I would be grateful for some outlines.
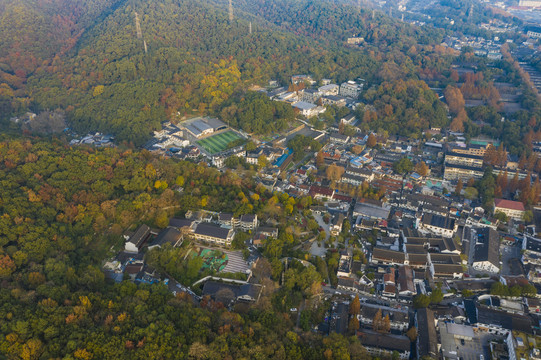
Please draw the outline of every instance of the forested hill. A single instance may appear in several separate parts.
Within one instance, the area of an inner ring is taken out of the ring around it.
[[[232,24],[228,20],[226,2],[214,3],[201,0],[133,0],[120,2],[96,0],[80,5],[65,4],[60,0],[47,3],[43,2],[0,0],[4,12],[0,33],[3,39],[11,36],[14,40],[0,47],[0,109],[4,117],[30,109],[36,112],[47,109],[65,108],[72,127],[79,132],[98,131],[114,133],[120,141],[142,144],[165,118],[206,113],[216,108],[233,94],[253,84],[264,84],[270,79],[278,79],[285,83],[292,74],[309,73],[318,78],[328,77],[340,81],[361,76],[369,80],[393,80],[388,74],[417,78],[420,72],[431,72],[434,66],[440,72],[448,66],[434,50],[439,35],[430,37],[429,32],[391,21],[379,13],[373,20],[371,13],[324,0],[279,2],[272,6],[265,0],[235,2],[236,16]],[[345,38],[351,34],[359,34],[368,40],[364,50],[345,47]],[[141,38],[138,37],[135,21],[136,11],[140,19]],[[416,46],[417,50],[409,55],[405,51]],[[252,34],[248,32],[250,20],[253,26]],[[146,54],[143,41],[148,45]]]
[[[239,0],[234,3],[243,10],[252,14],[256,14],[288,31],[327,42],[331,44],[337,41],[343,42],[347,38],[353,36],[360,36],[371,42],[384,41],[388,46],[398,41],[395,45],[410,46],[420,44],[441,44],[443,32],[434,28],[427,30],[422,28],[414,27],[385,16],[379,11],[374,11],[370,8],[364,7],[360,8],[344,1],[270,0]]]

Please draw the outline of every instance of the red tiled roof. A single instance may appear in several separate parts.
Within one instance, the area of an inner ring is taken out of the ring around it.
[[[350,196],[335,194],[333,198],[333,199],[347,202],[351,202],[352,200],[352,198]]]
[[[313,185],[312,187],[311,185],[310,192],[309,190],[310,195],[314,195],[318,194],[320,195],[332,197],[333,193],[332,189],[324,187]]]
[[[495,207],[503,208],[508,209],[514,210],[523,211],[525,210],[524,206],[522,202],[508,200],[502,199],[495,199]]]

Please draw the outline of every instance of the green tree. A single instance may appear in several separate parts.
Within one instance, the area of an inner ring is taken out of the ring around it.
[[[409,159],[405,157],[394,163],[393,164],[393,169],[396,173],[401,174],[405,174],[410,173],[413,169],[413,164],[410,159]]]
[[[430,304],[431,300],[430,296],[424,294],[420,294],[416,296],[415,296],[413,300],[413,304],[415,308],[426,308]]]

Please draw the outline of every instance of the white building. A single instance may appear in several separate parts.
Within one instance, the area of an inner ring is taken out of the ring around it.
[[[325,85],[318,88],[318,91],[323,95],[338,95],[340,90],[340,88],[338,85],[334,84],[327,84],[329,85]]]
[[[361,93],[363,88],[363,84],[360,84],[354,81],[349,81],[342,83],[340,86],[340,95],[351,98],[355,98],[354,99],[358,98]]]
[[[292,106],[300,111],[301,114],[308,118],[312,117],[325,112],[327,110],[323,107],[320,107],[312,103],[305,102],[301,101],[294,103]]]

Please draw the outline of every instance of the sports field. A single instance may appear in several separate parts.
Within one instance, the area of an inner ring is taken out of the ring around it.
[[[208,152],[211,154],[217,153],[227,149],[227,145],[231,142],[242,138],[240,135],[230,130],[225,132],[205,138],[196,142],[201,146]]]

